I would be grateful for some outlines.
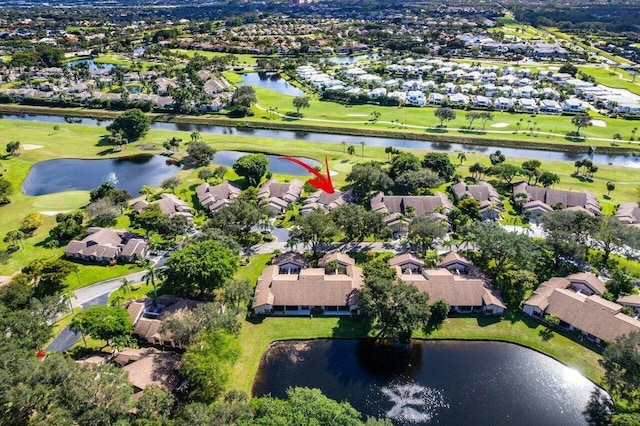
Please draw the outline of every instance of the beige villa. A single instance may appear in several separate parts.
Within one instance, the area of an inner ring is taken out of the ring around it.
[[[564,328],[572,330],[597,343],[608,342],[612,341],[619,336],[633,332],[640,332],[640,321],[622,312],[623,305],[607,300],[600,296],[606,291],[605,284],[594,275],[589,273],[580,273],[563,277],[555,277],[541,284],[529,299],[524,302],[522,309],[526,314],[542,319],[547,315],[556,315]],[[637,298],[620,299],[620,302],[630,305],[640,302]]]

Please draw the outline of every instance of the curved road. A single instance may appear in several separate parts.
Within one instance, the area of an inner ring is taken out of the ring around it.
[[[143,271],[108,280],[75,290],[71,303],[74,308],[80,306],[83,310],[93,305],[108,305],[109,294],[121,287],[123,278],[137,283],[142,281],[146,271]],[[46,351],[63,352],[69,349],[81,338],[81,334],[76,334],[66,327],[53,340],[46,348]],[[166,257],[155,258],[154,268],[158,268],[163,267]]]

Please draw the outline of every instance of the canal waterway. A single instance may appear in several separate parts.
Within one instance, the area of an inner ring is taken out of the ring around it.
[[[573,161],[589,157],[596,164],[610,164],[623,167],[640,168],[640,157],[620,155],[608,155],[596,153],[591,156],[553,151],[485,146],[480,146],[455,143],[421,141],[413,139],[353,136],[328,133],[246,128],[214,125],[205,125],[159,122],[155,122],[151,124],[151,129],[178,131],[197,131],[203,134],[234,135],[325,143],[340,144],[344,141],[348,145],[358,145],[364,141],[367,146],[390,147],[410,149],[421,149],[446,152],[462,151],[466,152],[489,153],[499,149],[505,156],[509,157],[545,160]],[[89,125],[107,126],[112,121],[86,118],[72,118],[59,116],[39,115],[20,115],[2,114],[1,118],[13,120],[22,120],[55,123],[71,123]]]

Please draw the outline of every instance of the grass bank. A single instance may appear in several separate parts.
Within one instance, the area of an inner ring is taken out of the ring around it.
[[[111,147],[101,142],[107,132],[102,126],[60,123],[59,130],[54,130],[54,124],[5,119],[0,121],[0,148],[12,140],[18,140],[24,145],[31,144],[37,148],[22,151],[19,157],[6,156],[0,159],[2,173],[12,184],[14,191],[11,204],[0,208],[0,228],[4,233],[19,227],[19,221],[31,211],[47,212],[43,226],[29,239],[24,241],[25,247],[14,254],[6,265],[0,265],[0,275],[9,275],[24,266],[30,259],[57,258],[62,254],[62,249],[46,249],[42,243],[55,223],[55,212],[74,210],[88,204],[88,191],[71,191],[34,197],[24,195],[20,188],[32,165],[40,161],[58,158],[114,158],[142,153],[155,154],[160,153],[163,142],[173,137],[190,140],[190,131],[152,130],[140,141],[130,145],[123,151],[112,152]],[[388,161],[384,148],[366,145],[365,138],[364,156],[361,156],[361,147],[357,146],[356,155],[350,156],[345,153],[346,147],[339,144],[319,143],[311,141],[286,140],[236,135],[217,135],[204,133],[203,139],[217,150],[231,150],[290,155],[311,158],[322,161],[327,155],[331,169],[338,173],[332,179],[338,188],[345,185],[345,178],[355,163],[366,161]],[[636,200],[636,189],[640,184],[636,170],[630,168],[601,165],[592,182],[579,180],[571,176],[574,170],[572,162],[562,161],[543,161],[543,169],[557,173],[561,180],[557,188],[572,190],[586,189],[593,192],[608,211],[612,211],[619,202]],[[190,201],[193,188],[202,181],[197,178],[197,168],[178,172],[183,182],[176,192]],[[479,147],[477,151],[466,153],[466,162],[458,165],[458,173],[467,177],[469,165],[478,162],[488,166],[490,149]],[[82,279],[83,285],[112,277],[111,270],[103,268],[104,278],[88,272],[86,279]],[[606,184],[609,180],[617,185],[609,200],[606,196]],[[507,162],[518,165],[526,159],[507,158]],[[455,164],[459,163],[456,152],[451,152],[450,157]],[[228,178],[234,180],[240,179],[229,170]],[[409,150],[420,156],[428,150]],[[294,176],[279,176],[280,179],[290,179]],[[75,281],[71,276],[70,283]]]
[[[603,372],[598,363],[600,355],[565,336],[554,333],[554,337],[545,341],[539,333],[545,328],[535,321],[518,312],[501,321],[495,318],[473,316],[450,318],[445,321],[441,328],[435,330],[427,336],[423,331],[416,333],[415,338],[438,339],[491,340],[515,343],[535,350],[549,356],[577,370],[594,382],[600,384]],[[242,354],[236,366],[228,387],[249,393],[262,356],[271,343],[280,340],[328,338],[366,338],[371,336],[366,325],[359,318],[314,317],[314,319],[290,317],[269,317],[262,319],[255,319],[244,322],[240,335]]]

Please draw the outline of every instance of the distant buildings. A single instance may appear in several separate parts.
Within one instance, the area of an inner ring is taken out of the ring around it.
[[[599,215],[602,210],[595,196],[590,192],[586,190],[582,190],[579,192],[547,188],[530,185],[526,182],[521,182],[513,186],[513,195],[515,202],[521,206],[523,214],[527,215],[532,221],[536,221],[539,216],[543,214],[557,209],[581,211],[591,215]]]
[[[325,212],[329,212],[338,207],[352,202],[356,197],[351,189],[345,192],[337,190],[333,193],[329,195],[326,191],[319,190],[308,196],[304,202],[300,210],[300,214],[307,214],[314,210],[319,209],[323,210]]]
[[[465,196],[470,196],[479,202],[479,209],[482,220],[495,220],[499,219],[504,207],[499,194],[492,185],[484,181],[479,181],[477,185],[469,185],[464,182],[460,182],[453,184],[450,189],[457,203]]]
[[[231,201],[239,196],[241,192],[240,188],[227,181],[225,181],[217,185],[212,186],[207,182],[205,182],[196,187],[196,195],[201,206],[208,209],[212,213],[214,213],[223,207],[231,203]]]
[[[634,226],[640,226],[640,208],[637,202],[628,202],[620,204],[614,216],[622,223]]]
[[[447,221],[447,215],[453,210],[454,205],[444,193],[437,192],[432,196],[418,196],[386,195],[382,192],[378,192],[372,196],[370,201],[371,205],[371,211],[381,213],[385,215],[383,221],[385,225],[391,227],[394,233],[399,234],[405,234],[408,229],[408,225],[412,216],[433,215]]]
[[[258,198],[264,202],[265,207],[270,214],[276,215],[286,210],[289,204],[297,202],[300,198],[302,192],[303,184],[300,180],[295,179],[289,183],[281,183],[276,180],[278,179],[271,179],[261,186],[258,193]]]
[[[159,199],[150,203],[145,200],[141,200],[133,204],[131,207],[134,212],[141,213],[147,206],[157,204],[164,215],[171,217],[176,216],[184,216],[190,223],[193,219],[193,213],[190,205],[173,194],[162,193]]]
[[[128,231],[109,228],[92,227],[87,230],[88,235],[81,240],[74,240],[68,243],[64,251],[65,257],[91,262],[108,263],[122,260],[131,262],[145,257],[147,253],[147,242],[136,235]]]

